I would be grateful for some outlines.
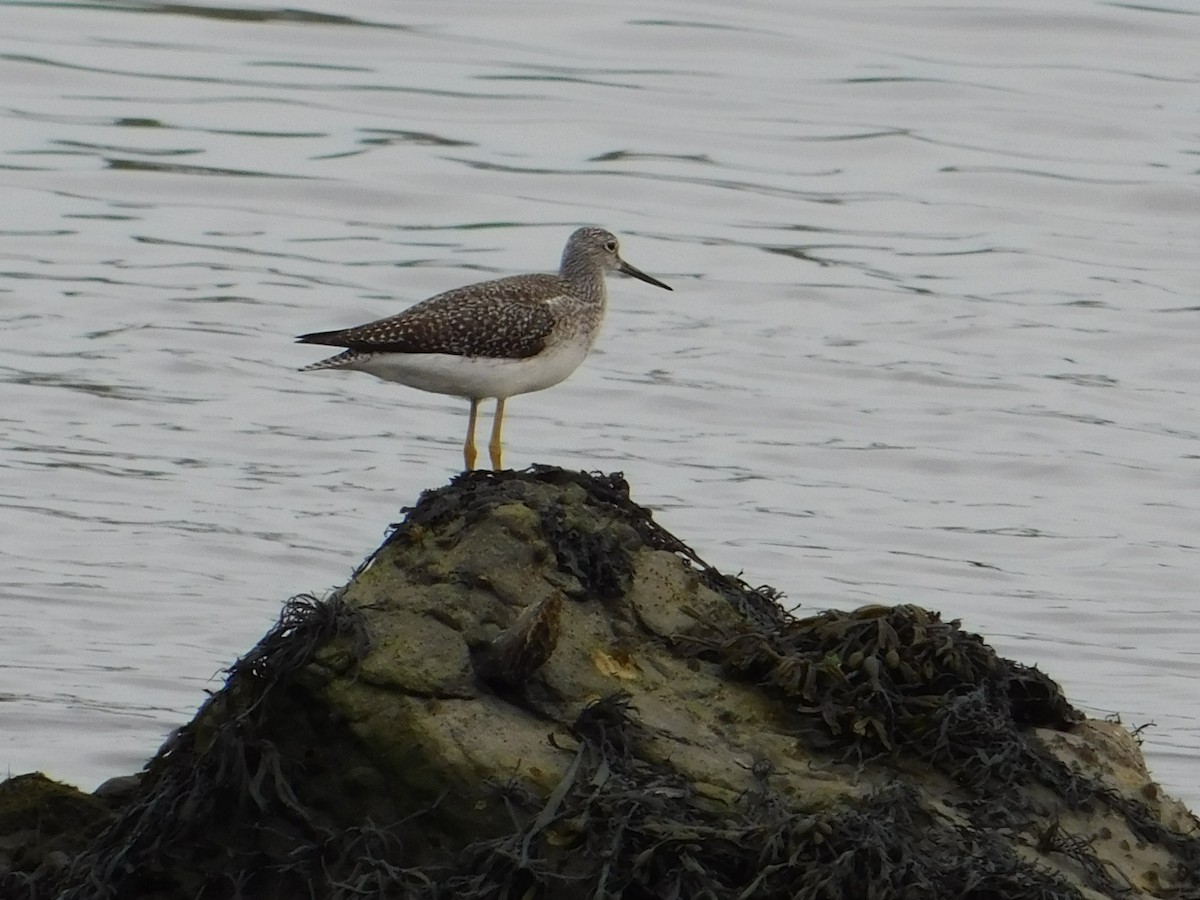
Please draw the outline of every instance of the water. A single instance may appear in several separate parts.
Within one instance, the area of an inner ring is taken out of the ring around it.
[[[715,565],[782,588],[802,610],[915,601],[961,619],[1007,655],[1045,668],[1087,712],[1143,725],[1152,772],[1195,807],[1200,746],[1197,475],[1200,471],[1197,63],[1200,20],[1193,5],[873,3],[870,11],[836,2],[357,3],[235,7],[131,3],[0,5],[0,195],[4,196],[0,269],[0,534],[0,766],[14,773],[36,768],[85,787],[137,768],[274,619],[286,596],[340,584],[422,488],[443,484],[459,465],[466,404],[350,374],[293,371],[320,355],[291,336],[382,317],[441,290],[493,276],[553,269],[565,238],[581,222],[617,230],[629,261],[673,285],[674,295],[614,278],[609,319],[597,351],[566,384],[508,404],[505,461],[625,471],[639,500]]]

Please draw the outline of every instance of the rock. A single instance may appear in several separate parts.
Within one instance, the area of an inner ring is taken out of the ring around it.
[[[108,779],[98,786],[93,793],[93,796],[111,806],[118,807],[132,798],[141,782],[141,775],[134,775],[116,776]]]
[[[53,896],[52,886],[61,881],[69,865],[113,818],[109,809],[103,802],[72,787],[52,780],[38,772],[11,777],[0,783],[0,897]]]
[[[324,600],[295,598],[270,634],[231,668],[226,685],[159,751],[113,824],[39,884],[32,897],[322,896],[505,897],[1177,897],[1200,894],[1200,829],[1188,810],[1160,794],[1126,730],[1082,717],[1044,673],[999,657],[978,637],[918,606],[876,607],[797,618],[781,609],[776,594],[714,571],[631,500],[622,478],[536,468],[527,472],[470,472],[425,495],[346,587]],[[5,889],[25,870],[20,862],[0,882]]]

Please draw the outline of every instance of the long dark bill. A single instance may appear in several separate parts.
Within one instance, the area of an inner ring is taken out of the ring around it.
[[[621,259],[618,270],[623,273],[641,280],[645,282],[667,290],[673,290],[670,286],[639,270]]]

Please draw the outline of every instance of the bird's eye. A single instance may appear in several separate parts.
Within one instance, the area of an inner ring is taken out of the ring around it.
[[[609,252],[617,252],[617,242],[614,240],[609,240],[604,245],[605,249]]]

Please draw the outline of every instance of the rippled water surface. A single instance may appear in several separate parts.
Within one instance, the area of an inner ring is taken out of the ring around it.
[[[1194,806],[1200,802],[1199,602],[1200,132],[1200,17],[1195,6],[1018,0],[1010,5],[806,2],[389,3],[192,6],[127,3],[0,3],[0,194],[0,422],[0,766],[14,773],[36,768],[85,786],[136,768],[219,682],[219,671],[259,637],[289,595],[340,584],[421,489],[444,483],[459,465],[466,404],[349,373],[297,373],[321,351],[291,343],[295,333],[362,323],[450,287],[493,276],[553,268],[573,226],[598,222],[622,234],[625,258],[676,287],[672,295],[625,278],[611,281],[609,320],[597,351],[567,383],[509,403],[506,461],[625,472],[641,502],[715,565],[781,588],[802,610],[917,601],[982,633],[1005,654],[1047,669],[1086,711],[1144,725],[1153,772]]]

